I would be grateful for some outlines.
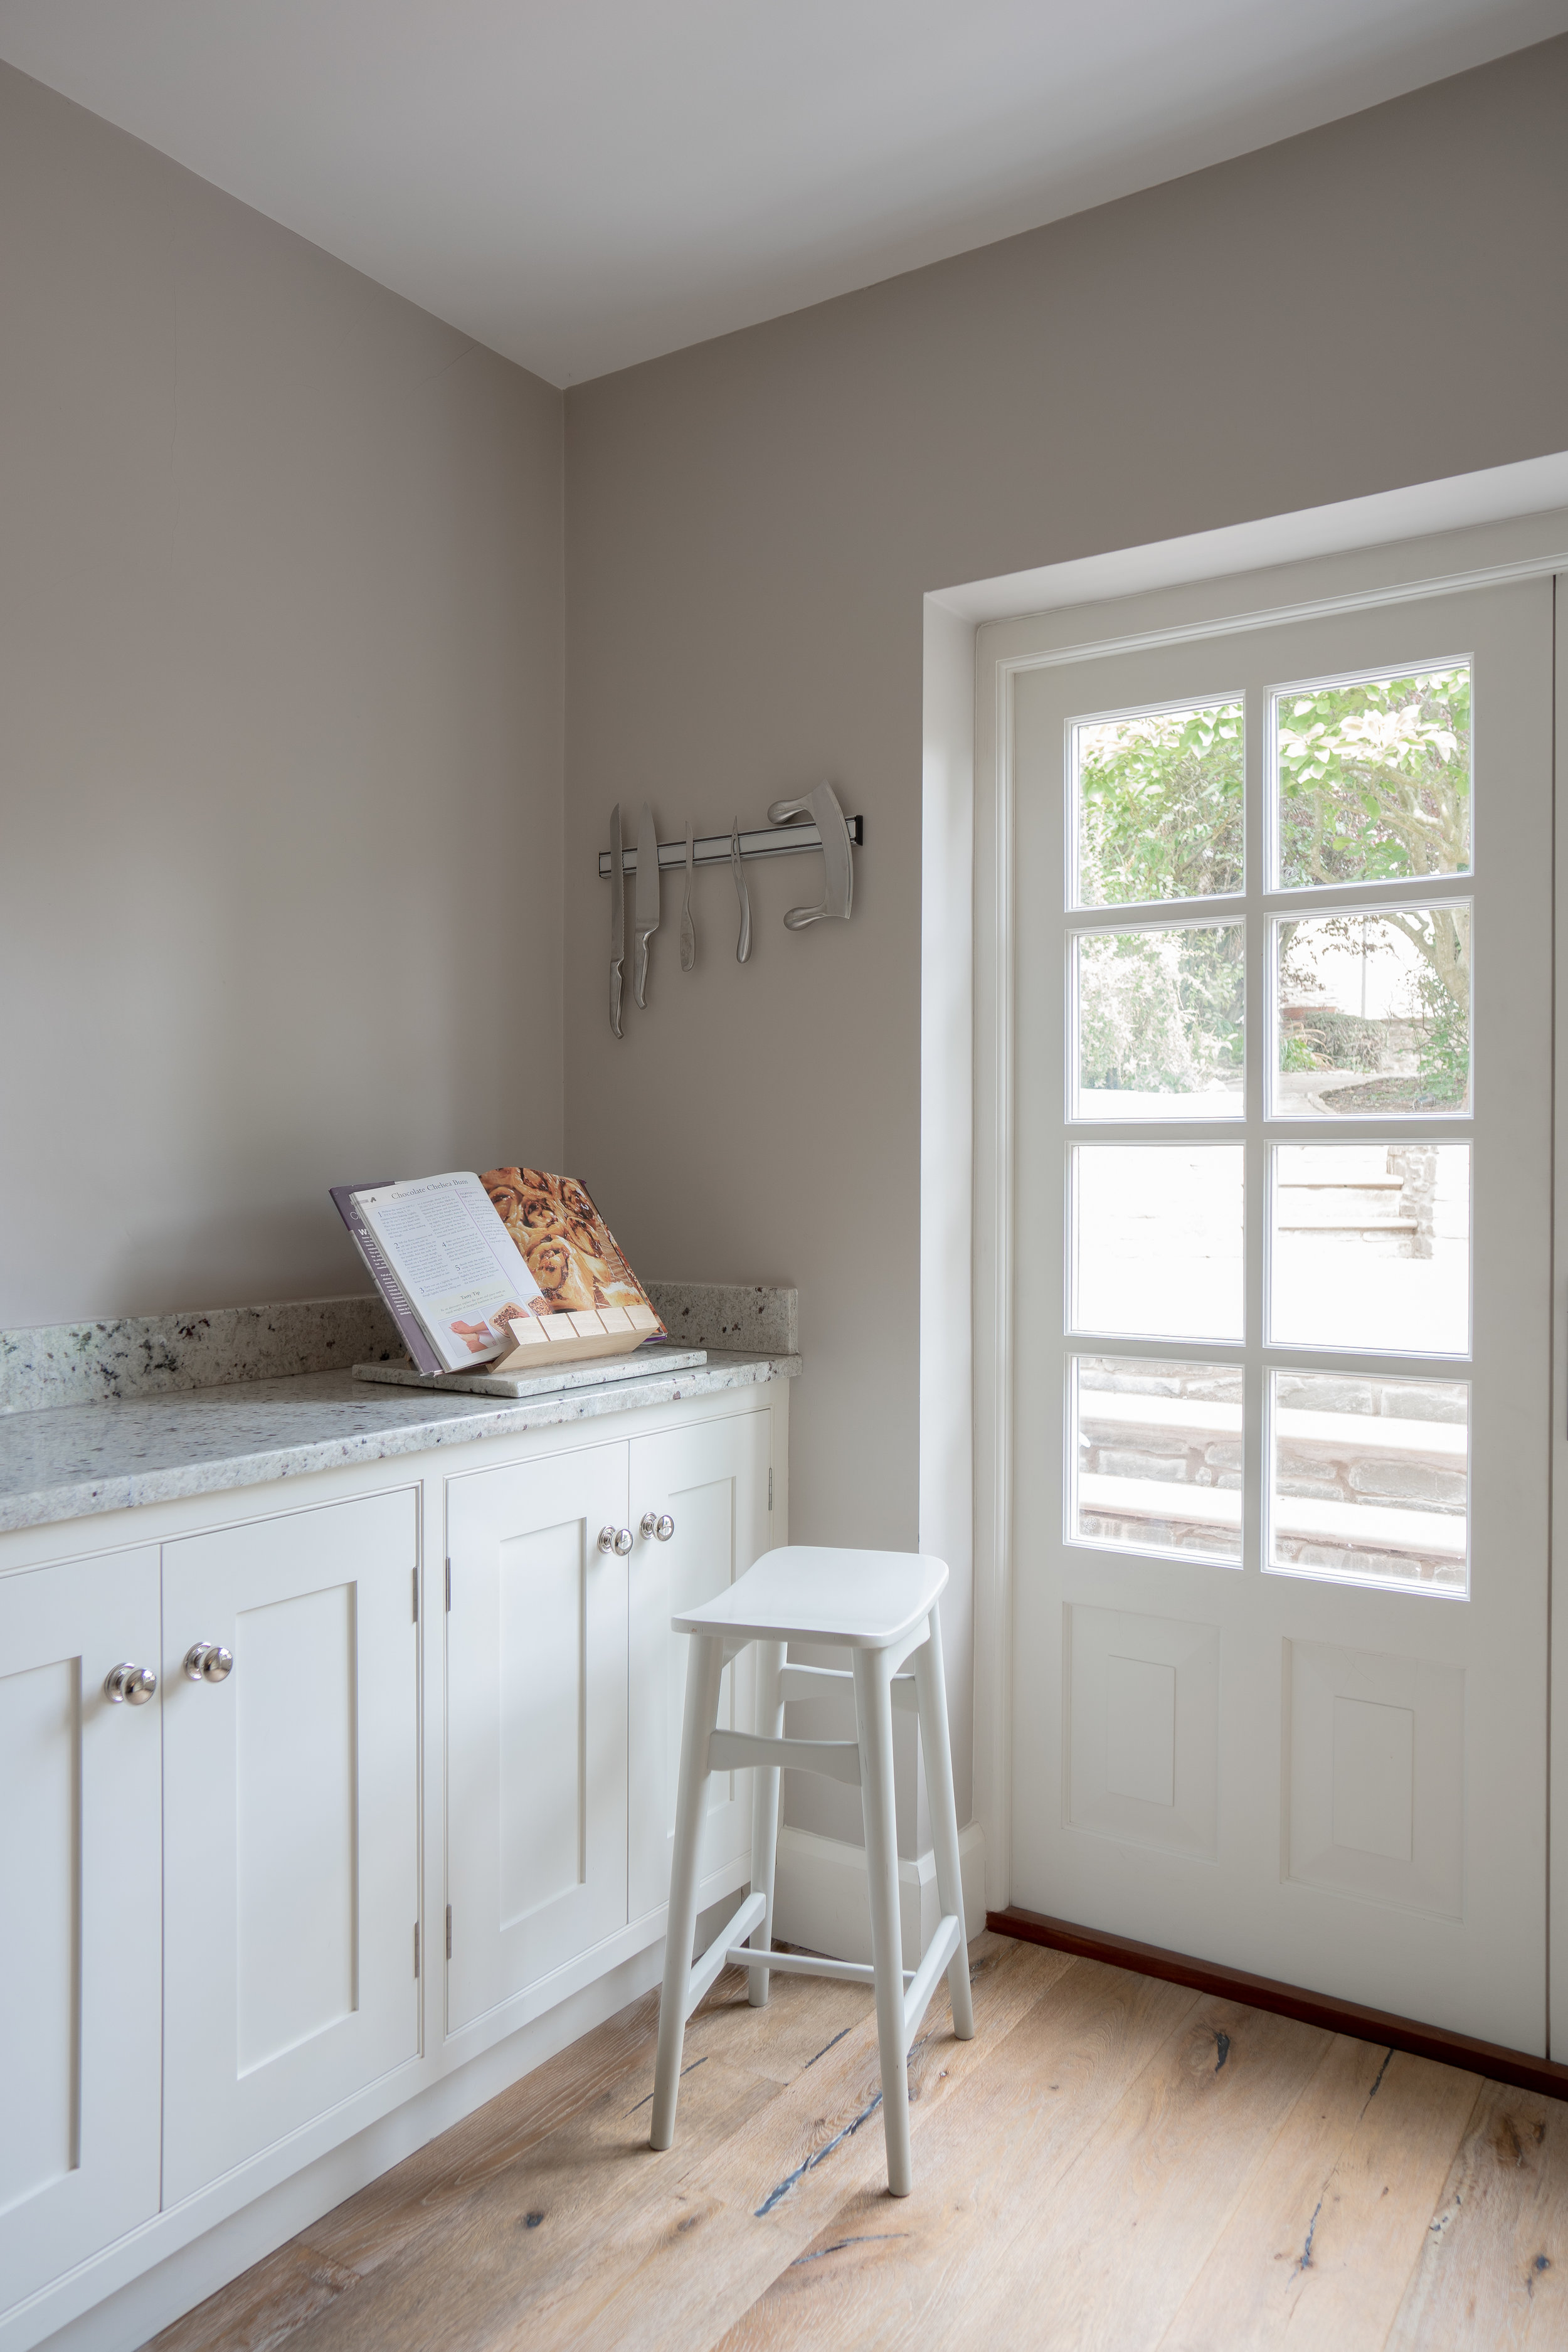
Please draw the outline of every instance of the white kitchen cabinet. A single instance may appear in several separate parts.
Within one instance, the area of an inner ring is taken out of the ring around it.
[[[164,2204],[171,2205],[417,2054],[417,1665],[414,1579],[417,1559],[416,1494],[406,1487],[195,1535],[163,1546],[164,1929]],[[233,1667],[218,1680],[190,1679],[185,1662],[200,1644],[227,1650]]]
[[[246,2208],[328,2155],[356,2185],[399,2147],[405,2104],[446,2097],[470,2059],[510,2044],[520,2069],[657,1979],[687,1645],[668,1631],[673,1611],[719,1591],[784,1531],[787,1385],[769,1380],[742,1392],[685,1395],[595,1421],[329,1468],[243,1490],[198,1493],[0,1533],[0,2352],[26,2352],[196,2242],[231,2244],[238,2270],[255,2240]],[[747,1876],[750,1809],[742,1782],[715,1782],[704,1854],[704,1901],[720,1901]],[[145,1704],[110,1703],[104,1677],[121,1664],[157,1672]],[[177,2265],[141,2305],[172,2319],[181,2293]],[[189,1679],[184,1662],[197,1648],[229,1652],[228,1672]],[[598,1549],[603,1528],[623,1532],[624,1550]]]
[[[38,1569],[0,1580],[0,2305],[23,2298],[159,2209],[160,1745],[158,1703],[111,1704],[104,1678],[121,1664],[157,1671],[159,1646],[158,1553],[156,1545]]]
[[[447,1491],[450,1596],[447,1646],[447,2032],[452,2032],[539,1981],[626,1922],[626,1556],[599,1548],[600,1532],[627,1524],[627,1444],[622,1440],[450,1479]]]
[[[659,1431],[630,1441],[629,1521],[636,1539],[630,1559],[629,1786],[628,1864],[630,1916],[635,1919],[668,1903],[689,1639],[671,1633],[671,1616],[715,1597],[769,1548],[771,1423],[767,1413],[754,1412]],[[736,1772],[711,1778],[700,1868],[701,1879],[750,1856],[751,1773]],[[723,1675],[719,1720],[724,1727],[751,1730],[753,1719],[752,1651]],[[672,1522],[668,1538],[644,1532],[644,1520]]]

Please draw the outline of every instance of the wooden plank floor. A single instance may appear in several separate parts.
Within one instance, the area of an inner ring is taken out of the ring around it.
[[[676,2147],[661,2157],[647,2149],[658,1997],[641,2000],[364,2189],[153,2340],[163,2352],[545,2352],[662,2346],[673,2352],[783,2352],[783,2347],[1100,2347],[1109,2352],[1232,2352],[1288,2343],[1292,2352],[1568,2347],[1568,2105],[1208,1995],[986,1935],[973,1945],[977,2039],[957,2043],[939,1996],[910,2062],[917,2187],[905,2201],[886,2196],[874,2021],[864,1989],[776,1976],[767,2010],[750,2010],[739,1971],[724,1975],[689,2028]]]

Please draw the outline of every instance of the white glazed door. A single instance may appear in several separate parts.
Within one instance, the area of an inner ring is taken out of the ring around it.
[[[1534,581],[1038,667],[1016,678],[1015,1654],[1015,1902],[1533,2052],[1544,2051],[1552,939],[1551,583]]]
[[[122,1664],[157,1671],[159,1655],[158,1553],[153,1547],[0,1578],[0,2310],[13,2305],[157,2211],[159,2200],[160,1751],[159,1701],[111,1704],[104,1679]]]
[[[417,1559],[416,1496],[406,1488],[173,1541],[163,1547],[165,1860],[164,2201],[169,2206],[417,2054],[417,1665],[413,1580]],[[184,1664],[197,1644],[226,1648],[233,1668],[219,1681],[190,1680]]]
[[[630,1914],[635,1919],[668,1902],[689,1638],[671,1632],[671,1616],[715,1597],[769,1547],[770,1415],[764,1412],[715,1420],[631,1441],[630,1522],[637,1539],[630,1561]],[[751,1852],[751,1774],[737,1772],[711,1778],[700,1867],[702,1878],[714,1876]],[[723,1674],[719,1721],[728,1728],[751,1730],[753,1721],[752,1653],[748,1652]],[[667,1539],[656,1531],[661,1518],[673,1524]],[[656,1532],[643,1533],[646,1517]]]
[[[450,1479],[447,1490],[450,1597],[447,1644],[447,2032],[471,2022],[587,1951],[626,1922],[626,1554],[600,1549],[600,1532],[627,1526],[627,1449],[624,1441]]]

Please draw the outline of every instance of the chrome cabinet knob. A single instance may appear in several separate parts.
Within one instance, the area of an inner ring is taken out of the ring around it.
[[[221,1643],[197,1643],[190,1648],[184,1660],[184,1673],[192,1682],[222,1683],[233,1669],[232,1653]]]
[[[105,1696],[112,1704],[127,1704],[137,1706],[146,1704],[156,1692],[158,1676],[152,1669],[124,1662],[116,1665],[106,1677],[103,1687]]]
[[[598,1538],[598,1549],[603,1552],[625,1558],[633,1548],[634,1539],[631,1530],[626,1528],[619,1528],[607,1525],[601,1529]]]
[[[669,1514],[656,1515],[652,1510],[644,1513],[640,1522],[640,1533],[644,1538],[668,1542],[675,1531],[675,1522]]]

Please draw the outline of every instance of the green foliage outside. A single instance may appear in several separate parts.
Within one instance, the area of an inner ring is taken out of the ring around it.
[[[1187,1093],[1224,1084],[1226,1072],[1240,1072],[1244,1051],[1242,932],[1240,926],[1089,935],[1080,941],[1079,971],[1079,1083],[1085,1088]]]
[[[1187,711],[1162,713],[1078,728],[1079,903],[1088,906],[1127,904],[1229,893],[1243,888],[1244,793],[1243,705],[1232,703]]]
[[[1465,874],[1470,867],[1470,677],[1463,667],[1283,695],[1277,709],[1280,885],[1290,887]],[[1244,710],[1237,701],[1078,727],[1078,902],[1089,906],[1146,904],[1241,890],[1244,879]],[[1239,1065],[1241,1047],[1240,929],[1230,927],[1116,937],[1080,962],[1081,1072],[1084,1084],[1184,1091]],[[1422,1107],[1464,1101],[1468,1083],[1469,936],[1468,909],[1444,908],[1379,914],[1418,955],[1407,1032],[1419,1071],[1401,1084]],[[1310,1033],[1281,1039],[1282,1069],[1380,1070],[1383,1026],[1325,1011]]]

